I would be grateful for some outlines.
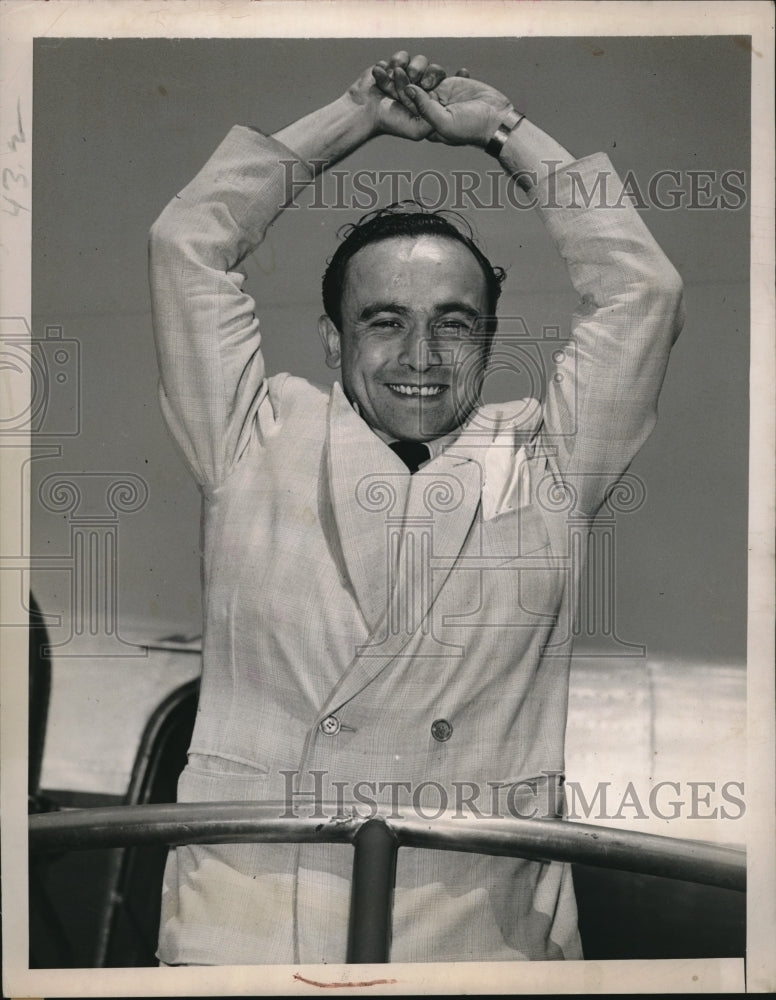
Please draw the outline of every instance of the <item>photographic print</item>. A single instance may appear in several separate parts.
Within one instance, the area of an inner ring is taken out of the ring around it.
[[[51,996],[307,995],[326,988],[384,993],[764,992],[773,988],[773,234],[772,7],[681,4],[62,3],[4,5],[2,132],[2,582],[4,995]]]

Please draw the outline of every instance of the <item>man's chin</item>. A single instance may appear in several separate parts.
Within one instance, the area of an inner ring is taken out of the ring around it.
[[[421,442],[428,442],[454,432],[460,425],[452,422],[441,422],[437,424],[426,424],[416,425],[403,424],[392,422],[386,426],[383,432],[394,438],[401,440]]]

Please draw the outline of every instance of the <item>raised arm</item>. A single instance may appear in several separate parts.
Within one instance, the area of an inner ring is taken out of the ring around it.
[[[429,124],[376,87],[371,66],[337,99],[268,138],[252,128],[234,127],[197,176],[168,205],[150,230],[149,257],[153,321],[161,376],[160,395],[165,418],[198,482],[213,488],[225,479],[266,416],[267,385],[254,300],[245,290],[244,259],[261,243],[268,228],[304,179],[311,179],[321,162],[334,163],[374,136],[387,133],[418,141],[432,132]],[[394,60],[405,65],[424,94],[443,80],[445,70],[423,58],[398,53]],[[299,160],[292,173],[280,161]]]
[[[682,282],[628,200],[610,160],[602,153],[576,161],[562,146],[526,118],[519,120],[509,99],[484,83],[459,77],[448,78],[439,86],[434,103],[395,68],[390,76],[405,105],[414,107],[435,130],[430,138],[450,144],[471,144],[495,151],[502,165],[532,197],[567,268],[580,300],[574,315],[571,344],[549,379],[537,443],[555,477],[565,481],[576,494],[578,509],[593,514],[613,482],[623,473],[652,430],[657,416],[657,401],[672,344],[682,326]],[[501,149],[489,144],[504,122]]]

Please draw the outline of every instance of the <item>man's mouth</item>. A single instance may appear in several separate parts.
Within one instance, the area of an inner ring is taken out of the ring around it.
[[[392,391],[405,396],[412,396],[431,397],[440,395],[448,386],[438,384],[430,385],[419,385],[396,383],[385,383]]]

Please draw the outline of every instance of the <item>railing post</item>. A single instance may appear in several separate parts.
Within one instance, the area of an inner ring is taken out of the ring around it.
[[[354,857],[347,961],[354,964],[387,963],[389,958],[392,924],[392,910],[398,843],[396,836],[382,819],[370,819],[360,827],[354,838]]]

